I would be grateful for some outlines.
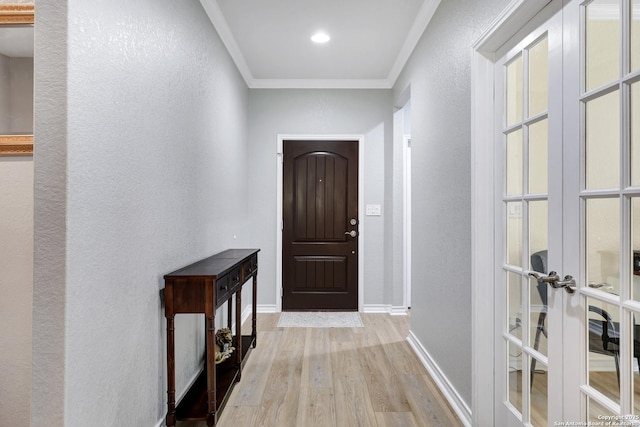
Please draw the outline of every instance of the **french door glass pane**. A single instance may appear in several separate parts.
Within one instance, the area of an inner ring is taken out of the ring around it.
[[[620,390],[618,378],[619,360],[619,344],[620,336],[619,332],[620,312],[618,306],[587,297],[588,310],[587,319],[587,325],[589,356],[588,384],[595,389],[616,403],[620,404]]]
[[[632,3],[631,31],[631,41],[630,45],[631,55],[631,70],[632,72],[640,69],[640,0],[633,0]]]
[[[611,82],[619,77],[620,73],[620,5],[618,1],[606,0],[594,0],[586,6],[586,90],[590,91],[600,86]]]
[[[595,285],[601,285],[600,290],[608,292],[613,292],[619,295],[620,279],[619,265],[620,261],[620,203],[618,198],[599,198],[586,200],[586,249],[587,283]]]
[[[521,122],[523,117],[523,66],[522,57],[520,54],[517,58],[510,62],[507,66],[506,114],[507,126],[509,126],[515,123]]]
[[[548,425],[547,420],[548,413],[547,406],[548,399],[547,376],[548,369],[547,369],[546,365],[539,361],[536,361],[535,366],[535,371],[532,376],[532,383],[530,395],[530,418],[531,424],[535,427],[545,427]]]
[[[522,329],[520,325],[522,317],[522,279],[521,275],[510,272],[507,272],[508,278],[507,277],[508,288],[508,323],[509,333],[519,339],[522,339]]]
[[[514,266],[522,267],[523,244],[522,215],[522,202],[510,202],[506,204],[507,208],[507,263]]]
[[[532,254],[548,249],[548,202],[544,200],[542,201],[535,201],[529,202],[529,254]]]
[[[544,119],[529,126],[529,157],[528,161],[529,169],[529,193],[535,194],[548,192],[548,120]]]
[[[507,187],[507,195],[521,195],[523,191],[523,158],[523,133],[521,129],[519,129],[507,135],[507,173],[506,177]]]
[[[528,117],[532,117],[545,111],[548,109],[548,39],[546,36],[541,40],[529,49],[529,90],[528,94],[529,106]]]
[[[619,91],[617,90],[587,102],[586,107],[586,188],[591,189],[614,188],[620,187],[620,118]]]
[[[640,186],[640,82],[636,82],[630,86],[630,126],[631,148],[631,174],[632,176],[631,181],[633,186]]]
[[[529,328],[529,345],[535,350],[547,356],[547,331],[549,328],[549,319],[547,316],[548,307],[547,306],[547,283],[540,283],[534,279],[530,279],[529,282],[529,311],[530,315]]]
[[[522,413],[522,377],[523,355],[522,349],[510,342],[508,342],[508,398],[510,403],[516,408],[519,413]]]

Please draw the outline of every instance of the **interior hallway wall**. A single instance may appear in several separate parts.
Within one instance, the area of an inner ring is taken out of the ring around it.
[[[253,240],[264,250],[261,260],[258,299],[260,305],[275,306],[278,298],[275,288],[276,266],[276,230],[279,219],[276,218],[277,170],[277,134],[319,135],[344,134],[362,134],[365,138],[364,169],[364,194],[360,195],[366,203],[382,205],[382,216],[365,216],[365,253],[364,278],[364,305],[391,305],[392,301],[385,297],[384,267],[386,263],[384,256],[384,226],[385,216],[392,206],[385,206],[385,147],[392,142],[392,115],[391,90],[335,90],[251,89],[250,94],[249,149],[251,176],[249,198]]]
[[[412,331],[425,348],[464,402],[471,408],[472,372],[471,322],[472,318],[471,289],[471,95],[471,45],[508,4],[508,0],[480,0],[472,2],[460,0],[448,0],[441,3],[397,82],[394,87],[394,96],[397,100],[410,84],[411,92],[412,182]]]
[[[133,2],[125,0],[63,0],[38,4],[36,28],[36,56],[35,255],[32,425],[57,427],[114,426],[155,426],[166,413],[166,361],[164,312],[160,297],[164,274],[228,247],[248,246],[246,189],[248,89],[198,1],[144,0]],[[176,370],[178,395],[201,366],[204,342],[202,316],[177,316],[176,321]]]

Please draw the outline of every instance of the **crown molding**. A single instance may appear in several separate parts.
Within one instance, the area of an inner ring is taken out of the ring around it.
[[[420,9],[411,27],[403,45],[392,67],[387,80],[392,81],[391,87],[395,83],[410,57],[432,18],[441,1],[442,0],[425,0]]]
[[[505,34],[515,34],[517,29],[521,28],[523,21],[526,23],[526,19],[534,16],[548,4],[552,0],[512,0],[497,18],[490,24],[488,28],[472,46],[474,51],[491,56],[504,42]]]
[[[228,24],[219,7],[216,0],[199,0],[213,25],[243,78],[248,86],[251,87],[251,83],[254,79],[246,60],[239,47],[230,29]]]
[[[387,79],[254,79],[248,84],[250,89],[391,89],[394,83]]]

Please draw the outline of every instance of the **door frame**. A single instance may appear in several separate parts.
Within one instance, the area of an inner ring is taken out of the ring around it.
[[[412,165],[411,134],[404,134],[402,143],[403,149],[403,205],[404,213],[403,218],[404,254],[403,258],[404,288],[403,307],[408,310],[411,306],[412,285],[411,278],[412,259],[411,240],[412,227],[411,206],[412,201],[411,194],[412,188],[411,169]]]
[[[282,262],[283,238],[283,140],[316,141],[348,140],[358,142],[358,258],[358,312],[363,312],[364,293],[363,289],[364,279],[363,269],[364,263],[365,213],[364,204],[364,158],[365,140],[363,134],[278,134],[276,151],[277,171],[277,179],[276,228],[277,232],[276,245],[276,276],[275,280],[276,312],[282,312],[283,280]]]
[[[494,362],[496,355],[496,340],[493,316],[486,316],[487,312],[494,313],[497,307],[494,294],[495,272],[494,220],[495,216],[494,190],[495,156],[494,144],[495,138],[494,118],[495,102],[494,73],[495,69],[496,52],[528,22],[535,17],[551,0],[513,0],[496,18],[489,27],[472,46],[471,77],[471,150],[472,184],[472,287],[472,425],[477,426],[494,425],[495,415],[494,392],[486,393],[486,389],[495,390]]]

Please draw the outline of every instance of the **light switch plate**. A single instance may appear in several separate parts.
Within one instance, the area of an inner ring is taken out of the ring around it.
[[[381,216],[381,205],[377,204],[367,204],[366,207],[366,215],[369,216]]]

